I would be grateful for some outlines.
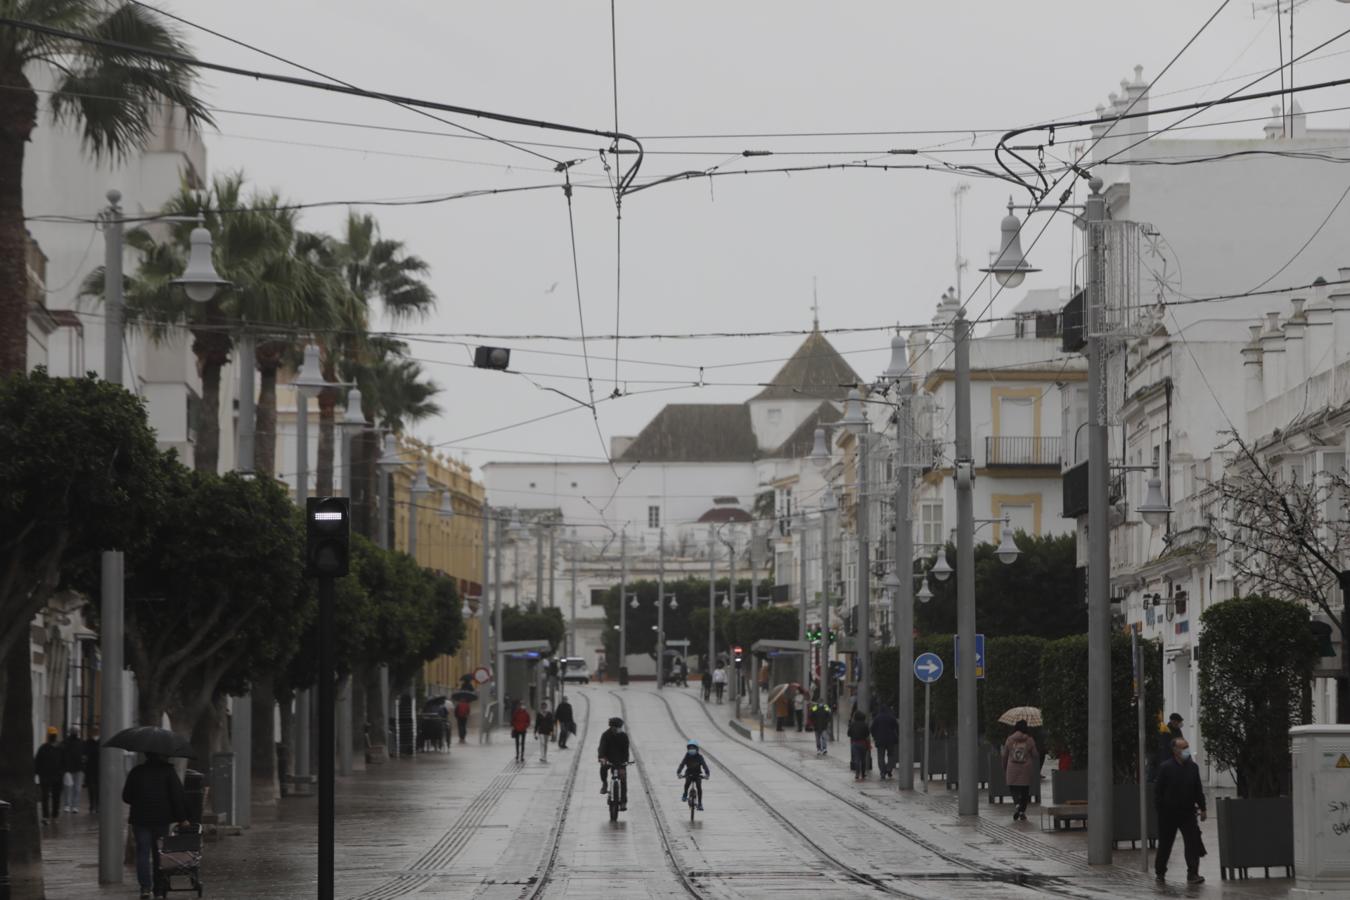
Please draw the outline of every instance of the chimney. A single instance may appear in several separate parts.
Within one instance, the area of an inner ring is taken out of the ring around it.
[[[1325,279],[1319,276],[1314,282],[1312,298],[1305,308],[1304,314],[1306,319],[1305,342],[1308,376],[1312,376],[1328,370],[1335,363],[1332,357],[1333,337],[1333,310],[1328,299]]]
[[[1245,381],[1245,396],[1246,408],[1249,414],[1259,408],[1264,402],[1262,351],[1260,339],[1262,326],[1259,322],[1249,327],[1251,338],[1241,351],[1243,362]]]
[[[1350,285],[1341,285],[1329,298],[1333,311],[1334,335],[1333,366],[1338,366],[1350,359]],[[1350,281],[1350,268],[1340,268],[1338,278],[1343,281]]]
[[[1275,311],[1267,312],[1267,323],[1261,337],[1263,373],[1263,397],[1268,401],[1277,397],[1283,392],[1285,380],[1284,339],[1279,322],[1279,313]]]
[[[1306,321],[1303,309],[1305,302],[1304,298],[1292,298],[1293,313],[1284,325],[1285,345],[1285,390],[1291,389],[1304,383],[1309,375],[1305,336]]]

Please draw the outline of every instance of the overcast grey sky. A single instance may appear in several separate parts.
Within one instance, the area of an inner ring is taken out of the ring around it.
[[[645,140],[644,177],[725,164],[724,169],[767,168],[874,158],[891,149],[977,150],[937,158],[992,167],[991,138],[973,132],[1090,113],[1139,64],[1150,81],[1214,10],[1218,0],[971,2],[620,2],[617,13],[618,127]],[[954,277],[953,188],[968,182],[964,203],[968,293],[995,242],[1008,184],[942,172],[833,171],[695,179],[631,194],[622,205],[622,333],[740,331],[809,328],[814,278],[825,328],[923,322]],[[236,0],[228,4],[174,0],[165,9],[362,87],[602,129],[615,126],[609,2],[560,3],[315,0]],[[301,202],[419,197],[485,188],[562,183],[549,162],[504,145],[464,138],[455,129],[388,104],[206,73],[207,99],[223,109],[437,132],[423,135],[223,113],[207,140],[213,172],[242,168],[254,183]],[[372,208],[386,232],[429,261],[440,307],[418,332],[579,333],[566,200],[560,186],[545,190],[416,207]],[[602,447],[588,411],[524,378],[467,368],[470,349],[420,340],[411,349],[441,386],[444,415],[413,430],[477,464],[522,453],[601,455]],[[664,402],[735,402],[752,394],[801,338],[629,341],[619,347],[619,388],[632,394],[597,406],[603,436],[635,433]],[[1244,83],[1231,78],[1277,66],[1274,13],[1245,1],[1231,4],[1155,88],[1155,105],[1213,98]],[[589,335],[615,331],[616,228],[613,192],[586,187],[573,196],[582,306]],[[511,341],[514,368],[550,375],[534,381],[586,398],[580,344]],[[576,183],[606,184],[598,153],[606,141],[464,120],[496,136],[570,145],[578,149],[539,149],[555,159],[586,159],[571,171]],[[1295,38],[1298,53],[1350,26],[1350,4],[1310,0],[1296,9]],[[1068,229],[1057,222],[1031,256],[1045,272],[1026,281],[1024,290],[1067,282]],[[196,30],[187,34],[202,58],[293,75],[294,70]],[[860,373],[870,378],[886,366],[888,337],[876,333],[832,338]],[[1295,71],[1300,84],[1344,75],[1348,37]],[[597,398],[615,389],[614,343],[592,341],[587,348]],[[912,131],[955,128],[955,133],[710,139],[690,135]],[[1199,122],[1266,115],[1270,100],[1208,112]],[[345,209],[306,211],[305,228],[336,229]],[[1322,92],[1301,101],[1309,110],[1347,104],[1345,93]],[[738,158],[746,149],[843,154]],[[548,421],[464,439],[569,407]],[[1212,131],[1260,137],[1260,121]],[[1345,126],[1349,113],[1312,116],[1309,124]],[[1022,297],[1022,289],[996,298],[992,312],[1006,311]],[[700,380],[737,385],[677,388],[659,382]],[[1058,140],[1086,139],[1083,128]]]

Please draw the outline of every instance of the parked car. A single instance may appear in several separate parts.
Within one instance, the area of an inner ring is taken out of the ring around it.
[[[588,684],[590,680],[590,671],[586,659],[571,657],[561,659],[563,683],[574,682]]]

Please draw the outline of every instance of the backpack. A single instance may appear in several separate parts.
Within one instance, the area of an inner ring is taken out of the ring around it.
[[[455,711],[456,718],[466,719],[469,717],[470,711],[469,704],[465,701],[461,700],[457,705]]]
[[[1010,754],[1010,761],[1016,764],[1025,764],[1028,760],[1028,754],[1026,748],[1025,742],[1018,742],[1013,747]]]

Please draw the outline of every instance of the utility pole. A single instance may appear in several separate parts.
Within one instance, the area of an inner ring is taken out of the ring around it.
[[[535,530],[536,544],[536,608],[543,610],[545,598],[544,579],[543,575],[545,558],[544,551],[544,533],[542,525],[537,525]]]
[[[750,571],[750,600],[752,609],[758,609],[760,604],[759,599],[759,583],[756,551],[759,537],[756,526],[756,522],[752,520],[749,527],[750,534],[748,550],[748,563]]]
[[[897,406],[896,438],[895,537],[893,558],[900,584],[893,599],[895,604],[892,617],[896,632],[899,661],[898,694],[899,746],[897,764],[899,771],[898,788],[903,791],[913,790],[914,746],[914,684],[913,669],[914,647],[914,623],[913,532],[911,513],[912,464],[914,453],[912,418],[908,381],[895,385],[899,395]]]
[[[570,542],[572,554],[571,569],[571,587],[569,641],[569,656],[576,656],[577,602],[577,576],[578,542],[574,534]]]
[[[973,490],[974,466],[972,458],[969,340],[969,325],[960,307],[952,321],[955,362],[955,444],[954,476],[956,483],[957,525],[957,615],[960,652],[957,660],[958,698],[958,811],[961,816],[978,816],[978,727],[975,654],[976,615],[974,589],[974,539]],[[1110,839],[1110,829],[1098,828],[1100,832]],[[902,581],[909,580],[912,589],[912,578],[907,572]]]
[[[514,533],[512,539],[513,561],[513,588],[514,604],[517,609],[522,609],[522,593],[520,571],[520,558],[519,554],[520,544],[520,536]]]
[[[830,644],[829,635],[831,630],[830,613],[830,567],[829,548],[830,544],[829,523],[829,515],[834,507],[832,492],[827,485],[825,502],[821,506],[821,589],[820,610],[822,631],[819,670],[817,674],[819,690],[819,701],[828,703],[829,686],[831,677],[829,671]]]
[[[1102,181],[1094,177],[1089,182],[1091,193],[1085,203],[1084,215],[1088,245],[1088,281],[1085,299],[1088,327],[1089,392],[1088,445],[1089,470],[1088,481],[1088,636],[1089,658],[1088,683],[1088,803],[1097,822],[1112,822],[1113,787],[1109,570],[1110,562],[1108,511],[1110,468],[1108,453],[1106,347],[1103,278],[1105,199],[1100,193]],[[1110,865],[1113,849],[1110,828],[1091,829],[1088,838],[1088,864]]]
[[[627,598],[627,560],[626,527],[621,530],[621,579],[619,600],[620,622],[619,649],[619,658],[616,666],[620,685],[627,685],[626,648],[626,620]]]
[[[294,735],[294,769],[296,781],[295,787],[297,795],[308,795],[311,790],[311,689],[304,689],[296,692],[292,728]],[[295,467],[296,473],[296,505],[304,510],[308,497],[308,394],[306,390],[297,386],[295,390],[296,402],[296,430],[297,438]]]
[[[855,507],[858,565],[857,571],[858,607],[859,614],[856,632],[855,658],[861,671],[856,690],[856,708],[869,713],[871,699],[869,684],[872,676],[870,657],[870,522],[868,497],[869,485],[869,434],[864,430],[857,434],[859,482]]]
[[[657,673],[657,689],[662,690],[665,677],[665,646],[664,613],[665,604],[664,591],[664,528],[658,531],[658,580],[657,603],[657,644],[656,651]]]
[[[807,575],[807,518],[804,505],[799,514],[800,525],[797,536],[797,545],[799,560],[799,618],[798,641],[806,642],[807,620],[807,596],[808,592]],[[809,691],[810,681],[810,653],[804,653],[802,657],[802,670],[800,676],[800,684]]]
[[[500,516],[495,519],[495,532],[493,570],[492,580],[493,584],[494,600],[493,604],[495,655],[493,675],[493,682],[496,693],[497,714],[495,727],[500,727],[505,720],[505,664],[502,646],[502,608],[503,604],[501,572],[502,564],[502,545],[504,534],[504,524]]]
[[[482,561],[481,565],[482,577],[479,595],[480,646],[479,651],[480,666],[486,666],[491,658],[491,631],[489,619],[489,588],[491,556],[491,522],[495,514],[492,508],[485,501],[481,506],[481,529]],[[480,706],[480,729],[484,734],[487,730],[487,710],[490,704],[485,699]]]
[[[551,523],[547,528],[548,540],[548,606],[551,608],[555,606],[556,568],[556,551],[555,528]]]
[[[728,528],[730,539],[725,542],[728,548],[729,570],[729,578],[728,597],[730,601],[730,609],[733,613],[738,609],[736,591],[736,566],[735,527],[734,523],[729,523]],[[730,661],[730,671],[728,680],[729,702],[735,704],[739,703],[739,686],[740,674],[736,666],[733,652]]]
[[[716,594],[715,587],[716,555],[716,539],[715,526],[710,523],[709,528],[708,544],[710,565],[709,572],[708,623],[708,641],[706,662],[704,668],[704,677],[708,679],[711,686],[711,677],[715,662],[715,618]]]

